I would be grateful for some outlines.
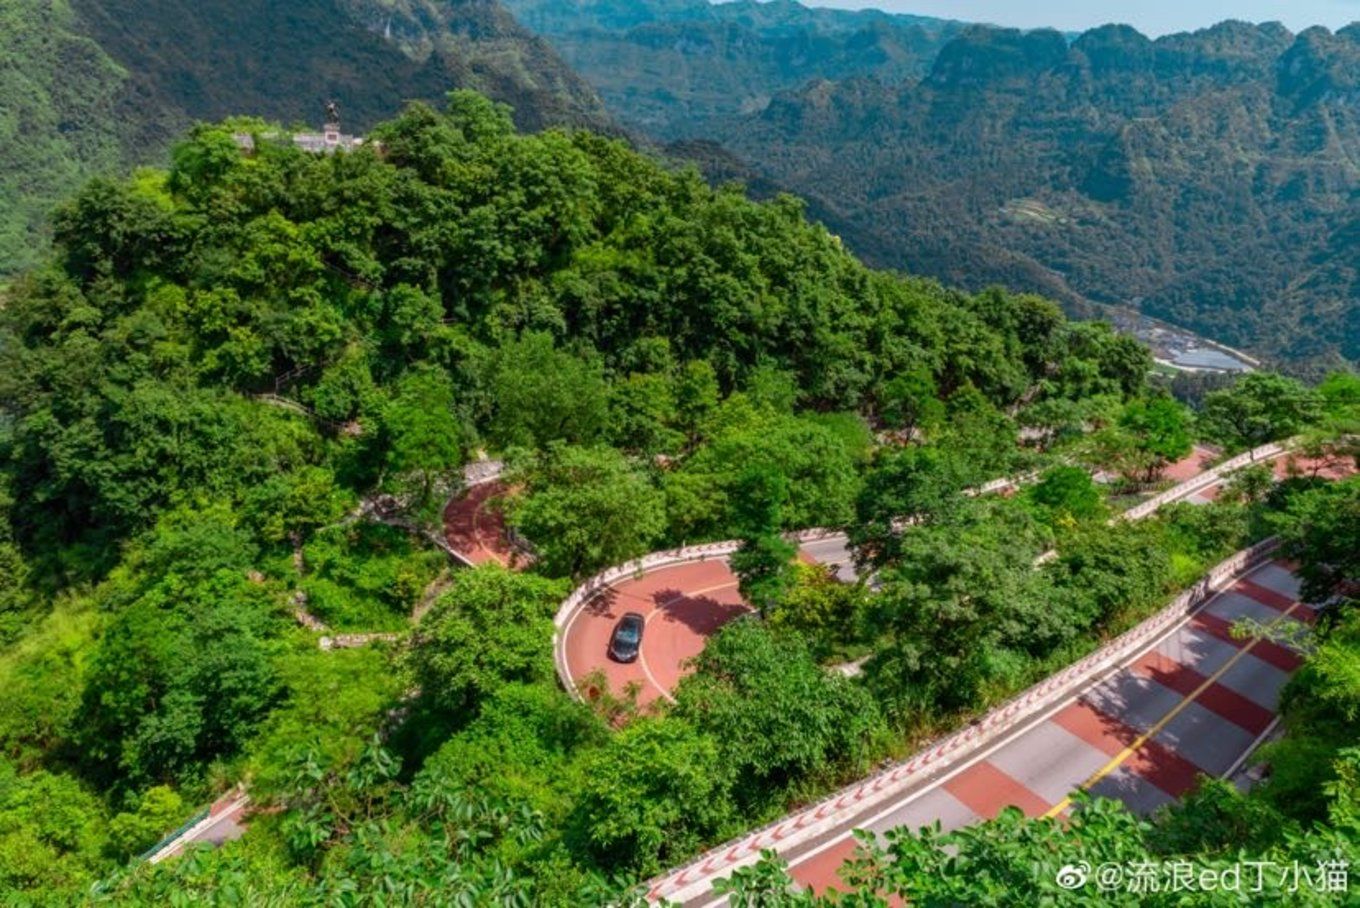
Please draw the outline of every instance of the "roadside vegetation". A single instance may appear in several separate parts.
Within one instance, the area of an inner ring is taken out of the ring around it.
[[[470,903],[592,904],[847,779],[1072,660],[1146,615],[1223,555],[1275,531],[1275,515],[1321,506],[1316,481],[1245,478],[1209,507],[1176,507],[1146,524],[1106,523],[1124,498],[1149,495],[1198,439],[1231,451],[1313,430],[1321,440],[1353,431],[1360,405],[1356,378],[1338,375],[1316,390],[1277,376],[1252,376],[1191,411],[1148,381],[1149,353],[1101,324],[1070,324],[1050,302],[993,290],[975,296],[863,267],[789,197],[760,205],[589,133],[517,135],[506,111],[471,93],[454,93],[443,113],[417,104],[372,134],[381,149],[317,158],[261,138],[243,155],[231,133],[265,127],[245,121],[197,128],[176,150],[172,169],[91,183],[56,215],[56,244],[46,264],[16,281],[0,315],[0,849],[0,892],[59,906],[90,893],[110,903],[410,904],[431,890]],[[737,623],[714,638],[667,711],[591,710],[558,688],[551,659],[552,613],[576,581],[657,547],[739,537],[744,588],[768,620]],[[412,525],[432,524],[467,463],[487,451],[510,464],[507,519],[537,550],[532,571],[454,570],[417,535],[365,521],[361,504],[383,497]],[[240,782],[260,808],[242,842],[155,866],[128,863],[199,806]],[[844,526],[873,585],[840,585],[812,568],[792,568],[784,531]],[[320,652],[314,626],[397,635],[364,649]],[[970,497],[964,490],[1002,475],[1034,474],[1014,498]],[[825,671],[834,662],[865,658],[860,679]]]
[[[884,842],[867,838],[845,874],[846,892],[820,897],[794,891],[782,866],[774,856],[739,872],[724,888],[735,905],[789,908],[875,904],[893,896],[909,904],[1040,904],[1059,898],[1064,904],[1149,906],[1269,904],[1324,905],[1348,904],[1349,872],[1360,855],[1360,724],[1360,602],[1353,597],[1360,581],[1360,479],[1352,478],[1332,485],[1301,488],[1267,521],[1282,539],[1282,555],[1298,561],[1307,602],[1330,603],[1308,644],[1308,660],[1283,692],[1284,735],[1257,756],[1271,772],[1245,794],[1229,782],[1207,779],[1196,792],[1144,822],[1117,801],[1078,799],[1071,819],[1030,819],[1012,807],[994,820],[948,834],[937,829],[891,831]],[[1141,866],[1160,874],[1174,866],[1193,866],[1196,881],[1208,873],[1211,884],[1188,888],[1130,882]],[[1127,875],[1101,889],[1094,878],[1072,891],[1058,887],[1059,873],[1085,863],[1087,870],[1114,863]]]

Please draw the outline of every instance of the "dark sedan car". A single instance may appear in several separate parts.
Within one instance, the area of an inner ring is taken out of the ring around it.
[[[646,619],[638,613],[631,612],[624,615],[615,626],[609,644],[608,653],[611,658],[622,663],[630,663],[637,660]]]

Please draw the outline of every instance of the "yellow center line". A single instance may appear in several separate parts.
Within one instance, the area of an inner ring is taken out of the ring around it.
[[[1254,638],[1245,646],[1239,650],[1219,669],[1147,731],[1139,736],[1079,786],[1079,791],[1088,789],[1116,770],[1153,737],[1161,731],[1193,702],[1223,677],[1231,668],[1251,651],[1264,638],[1263,634]],[[1045,819],[1055,817],[1068,808],[1073,801],[1068,796],[1044,814]],[[1289,618],[1300,604],[1295,602],[1277,618],[1267,625],[1266,630],[1271,630]]]

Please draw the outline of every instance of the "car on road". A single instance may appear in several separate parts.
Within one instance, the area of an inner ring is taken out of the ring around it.
[[[622,616],[616,625],[611,636],[608,651],[610,658],[622,663],[630,663],[636,661],[639,655],[642,636],[645,625],[645,618],[636,612],[629,612]]]

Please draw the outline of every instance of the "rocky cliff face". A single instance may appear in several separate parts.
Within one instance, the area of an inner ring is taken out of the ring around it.
[[[322,98],[336,98],[353,126],[362,129],[397,110],[406,99],[440,100],[453,87],[477,88],[515,107],[519,126],[534,129],[555,123],[604,127],[610,121],[596,95],[539,39],[525,30],[494,0],[291,0],[287,3],[255,0],[71,0],[80,28],[129,73],[129,103],[167,109],[187,119],[214,119],[244,113],[288,121],[315,122]],[[129,111],[145,120],[146,110]]]
[[[889,84],[924,76],[942,45],[963,26],[923,17],[809,8],[789,0],[712,3],[707,0],[507,0],[507,6],[527,27],[549,39],[579,73],[588,78],[623,122],[659,138],[702,137],[712,120],[761,111],[776,94],[818,78],[841,79],[872,77]]]
[[[1280,26],[1229,23],[1196,33],[1151,40],[1126,27],[1103,27],[1068,41],[1058,33],[969,28],[946,46],[923,79],[894,85],[854,80],[822,80],[779,95],[759,114],[723,124],[718,137],[765,178],[816,197],[836,228],[878,264],[906,266],[972,287],[998,281],[1046,292],[1079,307],[1091,301],[1129,303],[1224,341],[1294,358],[1360,357],[1360,302],[1355,291],[1356,228],[1360,219],[1360,27],[1291,34]]]

